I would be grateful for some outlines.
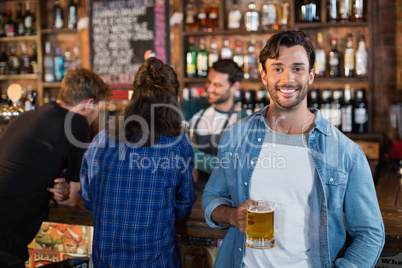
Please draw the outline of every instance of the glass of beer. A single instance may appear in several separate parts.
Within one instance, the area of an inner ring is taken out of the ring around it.
[[[274,203],[270,201],[262,200],[251,200],[247,205],[247,232],[246,245],[251,248],[262,249],[266,249],[271,248],[275,246],[274,229]]]

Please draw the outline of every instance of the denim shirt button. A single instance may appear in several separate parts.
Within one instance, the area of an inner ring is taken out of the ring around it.
[[[232,153],[229,153],[230,156],[232,156]]]
[[[261,142],[261,138],[258,138],[258,142]]]
[[[242,251],[242,248],[239,248],[239,251]]]
[[[333,182],[334,179],[332,178],[330,178],[330,182]]]
[[[254,165],[254,161],[249,162],[252,164],[250,165]]]
[[[243,184],[247,186],[249,184],[247,182],[243,182],[245,183]]]

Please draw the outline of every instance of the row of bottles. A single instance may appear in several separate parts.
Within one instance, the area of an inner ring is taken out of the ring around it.
[[[17,6],[14,13],[12,9],[7,9],[6,13],[0,13],[0,36],[5,36],[9,37],[29,35],[33,35],[35,31],[34,23],[36,22],[35,14],[31,9],[31,2],[25,2],[25,6],[21,2],[17,4]]]
[[[21,114],[22,112],[36,109],[36,104],[37,90],[33,90],[30,84],[29,85],[22,87],[21,96],[17,99],[12,101],[7,94],[7,91],[1,91],[0,98],[0,125],[6,125],[14,118]]]
[[[232,59],[244,70],[244,79],[255,79],[259,78],[258,58],[255,50],[256,43],[255,39],[251,39],[250,41],[246,42],[239,40],[235,40],[235,46],[234,51],[231,47],[230,40],[227,38],[223,38],[223,46],[219,51],[218,47],[217,38],[213,36],[209,41],[209,49],[206,48],[206,38],[202,37],[198,38],[198,47],[196,47],[196,39],[190,35],[188,49],[186,53],[186,75],[188,78],[201,77],[207,77],[208,68],[215,62],[220,59]]]
[[[54,19],[53,27],[56,29],[61,29],[65,28],[72,29],[76,29],[78,20],[77,7],[78,5],[77,0],[70,0],[69,5],[66,7],[61,6],[61,1],[57,0],[55,0],[54,3],[53,11]]]
[[[314,89],[310,90],[308,98],[308,106],[314,108],[319,109],[324,117],[340,130],[345,133],[368,133],[368,102],[366,96],[366,91],[363,87],[356,90],[352,89],[349,84],[346,84],[344,89],[337,89],[333,90],[329,89]]]
[[[39,72],[38,64],[37,59],[38,56],[37,51],[37,44],[32,42],[32,52],[29,56],[28,51],[28,45],[24,42],[19,43],[19,47],[17,43],[11,43],[9,46],[9,51],[7,48],[7,43],[1,43],[0,66],[0,75],[6,75],[29,74],[38,74]]]
[[[314,68],[317,77],[344,77],[367,76],[368,72],[368,54],[364,36],[360,35],[358,38],[358,45],[355,51],[353,43],[353,35],[349,33],[346,39],[346,47],[343,53],[340,50],[338,46],[338,40],[335,36],[331,38],[331,48],[327,53],[323,47],[323,36],[321,32],[317,32],[316,59]]]
[[[53,55],[52,49],[52,45],[49,40],[45,44],[45,53],[43,61],[44,69],[44,82],[61,82],[65,74],[71,69],[77,68],[81,67],[81,64],[79,56],[79,49],[76,45],[73,50],[74,54],[74,59],[72,58],[72,54],[70,50],[66,49],[63,57],[62,51],[60,47],[55,47],[55,52]]]

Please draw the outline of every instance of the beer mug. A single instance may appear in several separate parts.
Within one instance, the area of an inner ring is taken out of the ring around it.
[[[246,246],[251,248],[262,249],[266,249],[271,248],[275,246],[274,229],[274,203],[270,201],[260,200],[252,200],[247,203],[247,229]]]

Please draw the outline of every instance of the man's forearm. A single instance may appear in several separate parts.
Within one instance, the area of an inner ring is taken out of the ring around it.
[[[236,208],[230,207],[226,205],[221,205],[217,207],[216,207],[212,213],[211,215],[211,219],[217,224],[223,226],[234,226],[233,217],[236,212]]]

